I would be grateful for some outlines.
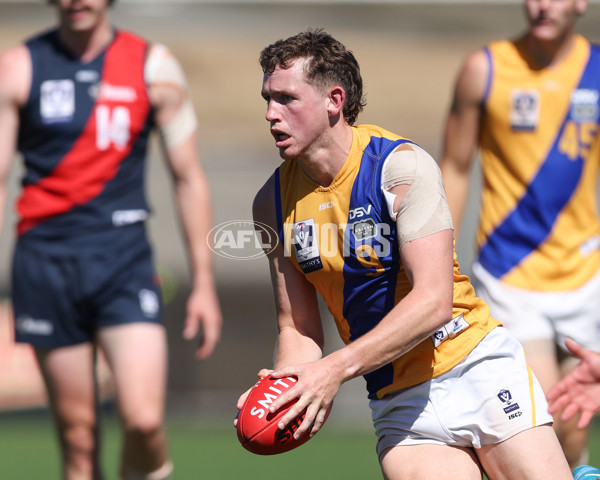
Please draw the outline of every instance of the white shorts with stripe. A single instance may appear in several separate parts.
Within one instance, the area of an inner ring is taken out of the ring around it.
[[[373,421],[378,439],[377,450],[380,456],[386,449],[401,445],[432,444],[479,448],[483,445],[501,442],[522,431],[539,425],[552,423],[544,393],[526,362],[522,346],[504,327],[497,327],[488,334],[462,362],[448,372],[421,384],[370,402]]]
[[[473,265],[472,282],[476,292],[490,307],[491,315],[502,323],[519,341],[523,343],[534,340],[551,340],[566,351],[564,343],[566,336],[571,338],[586,348],[600,352],[600,273],[580,288],[575,290],[554,292],[545,292],[529,291],[506,285],[487,271],[476,261]]]

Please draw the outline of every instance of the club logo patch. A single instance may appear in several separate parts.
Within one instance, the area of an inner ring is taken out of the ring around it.
[[[599,91],[592,89],[577,89],[572,92],[571,97],[571,115],[574,121],[578,123],[582,123],[587,122],[596,123],[599,117],[599,105],[598,107]]]
[[[139,292],[139,297],[140,307],[145,316],[150,318],[155,317],[158,313],[160,308],[160,304],[158,296],[154,291],[147,289],[141,289]]]
[[[370,218],[366,219],[352,224],[352,229],[353,235],[356,241],[360,242],[367,239],[375,237],[377,232],[377,227],[374,220]]]

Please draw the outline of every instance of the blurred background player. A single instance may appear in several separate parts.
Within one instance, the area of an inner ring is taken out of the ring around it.
[[[568,337],[565,341],[566,346],[571,353],[580,360],[579,364],[547,392],[550,413],[560,413],[561,420],[569,422],[576,414],[580,414],[576,427],[584,429],[589,426],[594,416],[600,409],[600,353],[585,349]],[[573,475],[575,480],[585,480],[600,479],[600,469],[587,465],[581,465],[574,469]]]
[[[12,294],[17,341],[34,345],[56,420],[66,479],[100,479],[98,426],[95,409],[94,361],[96,346],[105,353],[116,386],[116,403],[123,427],[122,479],[168,479],[172,469],[163,422],[167,365],[166,332],[161,318],[162,300],[144,222],[150,213],[144,194],[144,168],[149,132],[157,125],[175,184],[177,201],[193,270],[193,288],[187,306],[184,337],[192,340],[202,326],[202,339],[196,353],[199,359],[209,357],[219,339],[222,321],[213,279],[211,258],[206,239],[211,220],[210,191],[198,157],[195,114],[187,93],[185,78],[177,61],[163,45],[153,45],[130,33],[112,28],[108,16],[109,0],[55,0],[59,26],[3,53],[0,59],[0,198],[4,203],[6,176],[16,149],[22,153],[26,169],[21,197],[18,202],[18,236],[13,261]]]
[[[566,345],[570,352],[581,361],[574,369],[549,390],[547,396],[550,407],[550,412],[554,413],[562,410],[561,419],[568,421],[577,413],[581,413],[577,426],[581,428],[587,428],[593,417],[600,409],[600,353],[585,349],[571,339],[566,339]]]
[[[279,232],[281,242],[268,254],[277,313],[278,333],[273,377],[297,376],[298,383],[271,403],[271,412],[296,399],[281,421],[282,429],[306,408],[306,416],[294,436],[313,435],[321,428],[327,410],[343,383],[361,375],[365,377],[375,431],[380,464],[385,478],[422,480],[438,477],[443,464],[445,479],[481,480],[483,468],[491,478],[568,479],[572,476],[554,433],[543,392],[527,366],[521,345],[489,315],[488,305],[475,296],[467,276],[461,275],[454,259],[452,220],[445,198],[440,171],[432,157],[414,143],[374,125],[352,126],[364,105],[360,67],[350,50],[322,30],[304,32],[266,47],[259,56],[263,75],[262,95],[266,102],[266,118],[283,162],[260,190],[253,203],[255,220]],[[345,346],[323,357],[323,326],[318,308],[317,291],[325,299]],[[237,401],[240,409],[246,394]]]
[[[600,50],[575,32],[576,19],[587,9],[587,0],[525,0],[524,5],[529,28],[515,40],[497,41],[469,55],[458,74],[451,108],[445,129],[444,148],[441,165],[448,200],[458,234],[468,196],[472,162],[476,148],[480,148],[483,183],[477,239],[478,255],[471,270],[476,291],[489,305],[493,316],[502,322],[524,345],[528,361],[546,392],[575,364],[563,345],[567,335],[592,350],[600,351],[600,227],[596,204],[596,193],[600,148],[598,129],[600,109]],[[576,422],[567,423],[556,421],[555,427],[571,467],[586,462],[586,431],[577,429]]]

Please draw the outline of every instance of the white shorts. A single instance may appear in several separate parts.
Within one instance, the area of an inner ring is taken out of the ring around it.
[[[373,421],[378,439],[377,450],[379,457],[389,447],[420,444],[432,444],[479,448],[483,445],[501,442],[520,432],[539,425],[552,423],[544,393],[526,362],[523,350],[520,344],[505,328],[497,327],[488,334],[462,362],[448,372],[423,383],[380,399],[370,400]]]
[[[566,337],[570,337],[586,348],[600,352],[600,273],[579,289],[561,292],[533,292],[506,285],[486,271],[477,261],[473,264],[472,281],[476,293],[489,305],[492,316],[498,320],[520,341],[524,343],[533,340],[553,340],[565,351],[564,341]]]

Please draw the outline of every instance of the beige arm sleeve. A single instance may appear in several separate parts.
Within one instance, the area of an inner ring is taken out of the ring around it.
[[[195,112],[189,96],[187,84],[184,73],[178,61],[164,45],[154,43],[149,52],[145,67],[145,78],[148,85],[159,85],[171,87],[179,92],[181,99],[179,107],[167,122],[159,127],[166,146],[169,149],[176,146],[190,136],[196,129],[198,124]]]
[[[424,150],[416,145],[410,145],[411,149],[395,151],[388,156],[383,167],[381,188],[385,196],[391,218],[396,221],[398,238],[400,246],[409,241],[448,229],[453,229],[452,219],[446,198],[440,170],[434,159]],[[398,185],[410,185],[408,191],[401,202],[398,211],[394,212],[394,203],[396,196],[388,190]]]

